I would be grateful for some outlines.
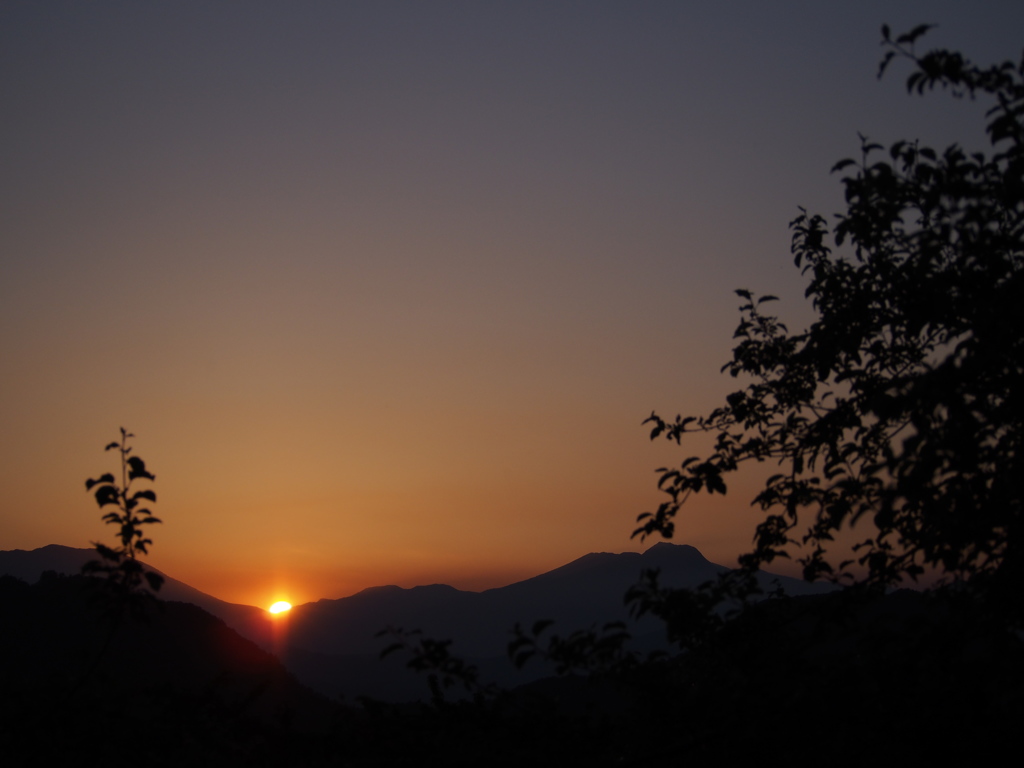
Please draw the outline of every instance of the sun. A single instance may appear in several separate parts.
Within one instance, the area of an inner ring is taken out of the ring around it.
[[[283,613],[288,611],[292,608],[291,604],[285,601],[279,601],[271,605],[269,609],[268,609],[270,613],[275,614]]]

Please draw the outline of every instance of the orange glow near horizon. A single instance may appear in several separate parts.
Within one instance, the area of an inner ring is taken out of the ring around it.
[[[631,538],[637,517],[665,501],[655,470],[713,450],[714,434],[651,442],[645,417],[708,414],[739,384],[721,369],[736,342],[738,287],[780,297],[773,309],[794,333],[814,320],[787,226],[802,204],[812,213],[843,209],[843,186],[827,169],[858,149],[857,129],[886,145],[904,137],[935,146],[985,147],[975,112],[943,98],[909,99],[897,73],[878,82],[877,9],[832,3],[819,13],[752,3],[744,15],[710,4],[652,3],[640,14],[625,4],[601,3],[584,24],[556,4],[482,4],[469,15],[459,4],[305,4],[302,12],[264,1],[261,13],[225,5],[185,14],[169,2],[126,10],[118,4],[21,4],[0,23],[5,120],[0,121],[0,435],[0,550],[31,550],[53,544],[82,548],[114,539],[84,481],[121,468],[103,447],[127,428],[134,452],[155,475],[156,517],[147,562],[170,577],[219,600],[266,610],[268,597],[300,606],[377,587],[440,584],[478,592],[537,576],[592,552],[641,551],[661,540]],[[728,478],[729,495],[695,495],[678,518],[674,542],[694,546],[712,562],[734,566],[764,515],[751,501],[777,467],[768,462]],[[928,46],[949,46],[986,62],[1018,57],[1024,2],[1011,9],[950,4],[929,13]],[[897,8],[886,19],[897,31],[920,22],[917,10]],[[799,563],[774,561],[776,571],[798,576]]]
[[[271,605],[268,610],[272,614],[278,614],[285,613],[291,610],[292,606],[288,601],[278,601]]]

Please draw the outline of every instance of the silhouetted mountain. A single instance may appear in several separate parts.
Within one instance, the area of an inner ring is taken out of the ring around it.
[[[192,603],[224,621],[227,625],[265,648],[270,647],[270,633],[269,616],[265,610],[252,606],[229,603],[207,594],[186,584],[147,564],[145,568],[161,575],[165,580],[158,594],[160,600]],[[10,575],[29,584],[35,584],[44,572],[49,571],[69,576],[80,574],[83,564],[99,557],[94,549],[76,548],[59,545],[49,545],[33,550],[20,550],[0,551],[0,575]]]
[[[392,701],[409,700],[427,695],[423,676],[408,670],[398,657],[378,662],[380,650],[391,641],[377,636],[386,627],[420,630],[425,637],[453,640],[452,652],[478,665],[484,678],[509,687],[540,678],[553,670],[538,663],[519,673],[506,656],[514,625],[528,627],[541,618],[555,621],[551,631],[562,635],[614,621],[627,621],[637,649],[648,650],[665,646],[664,626],[652,616],[632,622],[622,597],[646,569],[659,569],[661,585],[674,588],[695,587],[729,570],[706,559],[695,547],[661,542],[642,553],[591,553],[546,573],[503,587],[473,593],[442,584],[408,588],[385,586],[369,588],[351,596],[295,606],[287,615],[272,619],[263,609],[226,603],[167,576],[159,597],[197,604],[261,646],[274,651],[305,685],[328,695],[365,696]],[[82,563],[94,557],[93,550],[53,546],[30,551],[0,552],[0,570],[29,580],[46,570],[77,574]],[[833,587],[765,573],[760,578],[766,589],[779,585],[790,595],[817,594]]]
[[[674,588],[695,587],[729,570],[706,560],[694,547],[661,542],[643,553],[592,553],[546,573],[510,585],[478,593],[460,590],[442,584],[405,589],[395,586],[369,588],[349,597],[296,606],[289,614],[289,645],[324,653],[360,654],[378,651],[382,644],[374,635],[386,626],[421,629],[424,635],[442,638],[455,638],[455,648],[468,656],[483,657],[504,654],[511,629],[517,622],[524,625],[543,619],[556,620],[559,631],[570,631],[630,617],[622,599],[627,589],[638,581],[643,570],[659,568],[661,585]],[[797,579],[764,574],[765,587],[777,579],[789,595],[814,594],[831,589],[831,585],[811,585]],[[658,629],[658,620],[641,621],[639,629]]]
[[[537,662],[518,672],[506,656],[515,624],[528,627],[541,618],[555,621],[552,631],[563,635],[614,621],[628,622],[635,647],[643,651],[665,646],[664,626],[652,616],[632,622],[622,597],[646,569],[659,568],[661,585],[674,588],[695,587],[729,570],[706,560],[694,547],[662,542],[641,553],[593,553],[531,579],[476,594],[439,584],[405,589],[395,586],[370,588],[346,598],[319,601],[295,607],[282,624],[287,634],[278,651],[305,684],[328,694],[365,695],[392,701],[424,696],[427,690],[422,677],[406,670],[397,658],[374,663],[381,648],[390,640],[376,636],[385,627],[420,630],[425,637],[453,640],[451,652],[479,666],[484,678],[509,687],[552,674],[552,669]],[[767,589],[779,585],[790,595],[818,594],[833,587],[765,573],[760,579]]]

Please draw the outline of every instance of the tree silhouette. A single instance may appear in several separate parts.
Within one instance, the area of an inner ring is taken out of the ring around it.
[[[937,89],[988,104],[986,130],[992,153],[970,152],[955,144],[942,151],[899,140],[887,150],[863,137],[860,158],[839,161],[832,171],[844,171],[846,209],[832,224],[803,210],[791,224],[794,262],[810,280],[806,292],[818,317],[808,329],[794,334],[764,307],[775,298],[738,290],[743,301],[732,359],[722,369],[745,383],[709,414],[666,420],[652,413],[652,439],[662,435],[680,444],[687,433],[710,433],[716,437],[712,451],[660,470],[659,486],[669,497],[653,512],[641,514],[634,536],[672,536],[679,508],[696,492],[726,493],[726,475],[753,461],[779,465],[754,500],[766,514],[741,565],[749,571],[778,557],[798,556],[806,578],[853,579],[848,569],[856,561],[863,569],[862,583],[883,588],[936,569],[947,581],[968,580],[975,595],[995,599],[1008,620],[1020,623],[1019,590],[1024,581],[1021,549],[1024,413],[1024,61],[981,68],[954,51],[937,50],[918,56],[914,45],[930,27],[924,24],[895,39],[882,27],[884,55],[878,77],[895,61],[911,62],[907,91],[919,94]],[[852,557],[838,562],[829,548],[840,529],[864,521]]]
[[[120,610],[126,606],[137,613],[162,585],[164,577],[144,568],[137,558],[138,554],[147,554],[152,541],[144,536],[145,526],[161,522],[149,509],[141,506],[143,502],[156,502],[156,494],[152,489],[133,490],[133,484],[139,480],[153,481],[156,477],[147,470],[144,460],[133,454],[128,442],[134,435],[121,428],[121,440],[106,445],[105,450],[117,450],[120,455],[120,485],[111,472],[86,481],[86,490],[92,492],[101,511],[106,510],[102,518],[106,523],[118,526],[119,546],[111,547],[95,541],[94,546],[101,559],[88,562],[83,567],[83,572],[89,574],[106,574],[109,590]]]

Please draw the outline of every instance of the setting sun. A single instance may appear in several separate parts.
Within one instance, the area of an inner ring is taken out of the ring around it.
[[[286,612],[290,610],[292,606],[289,602],[283,601],[279,601],[271,605],[269,609],[268,609],[270,613],[275,614]]]

